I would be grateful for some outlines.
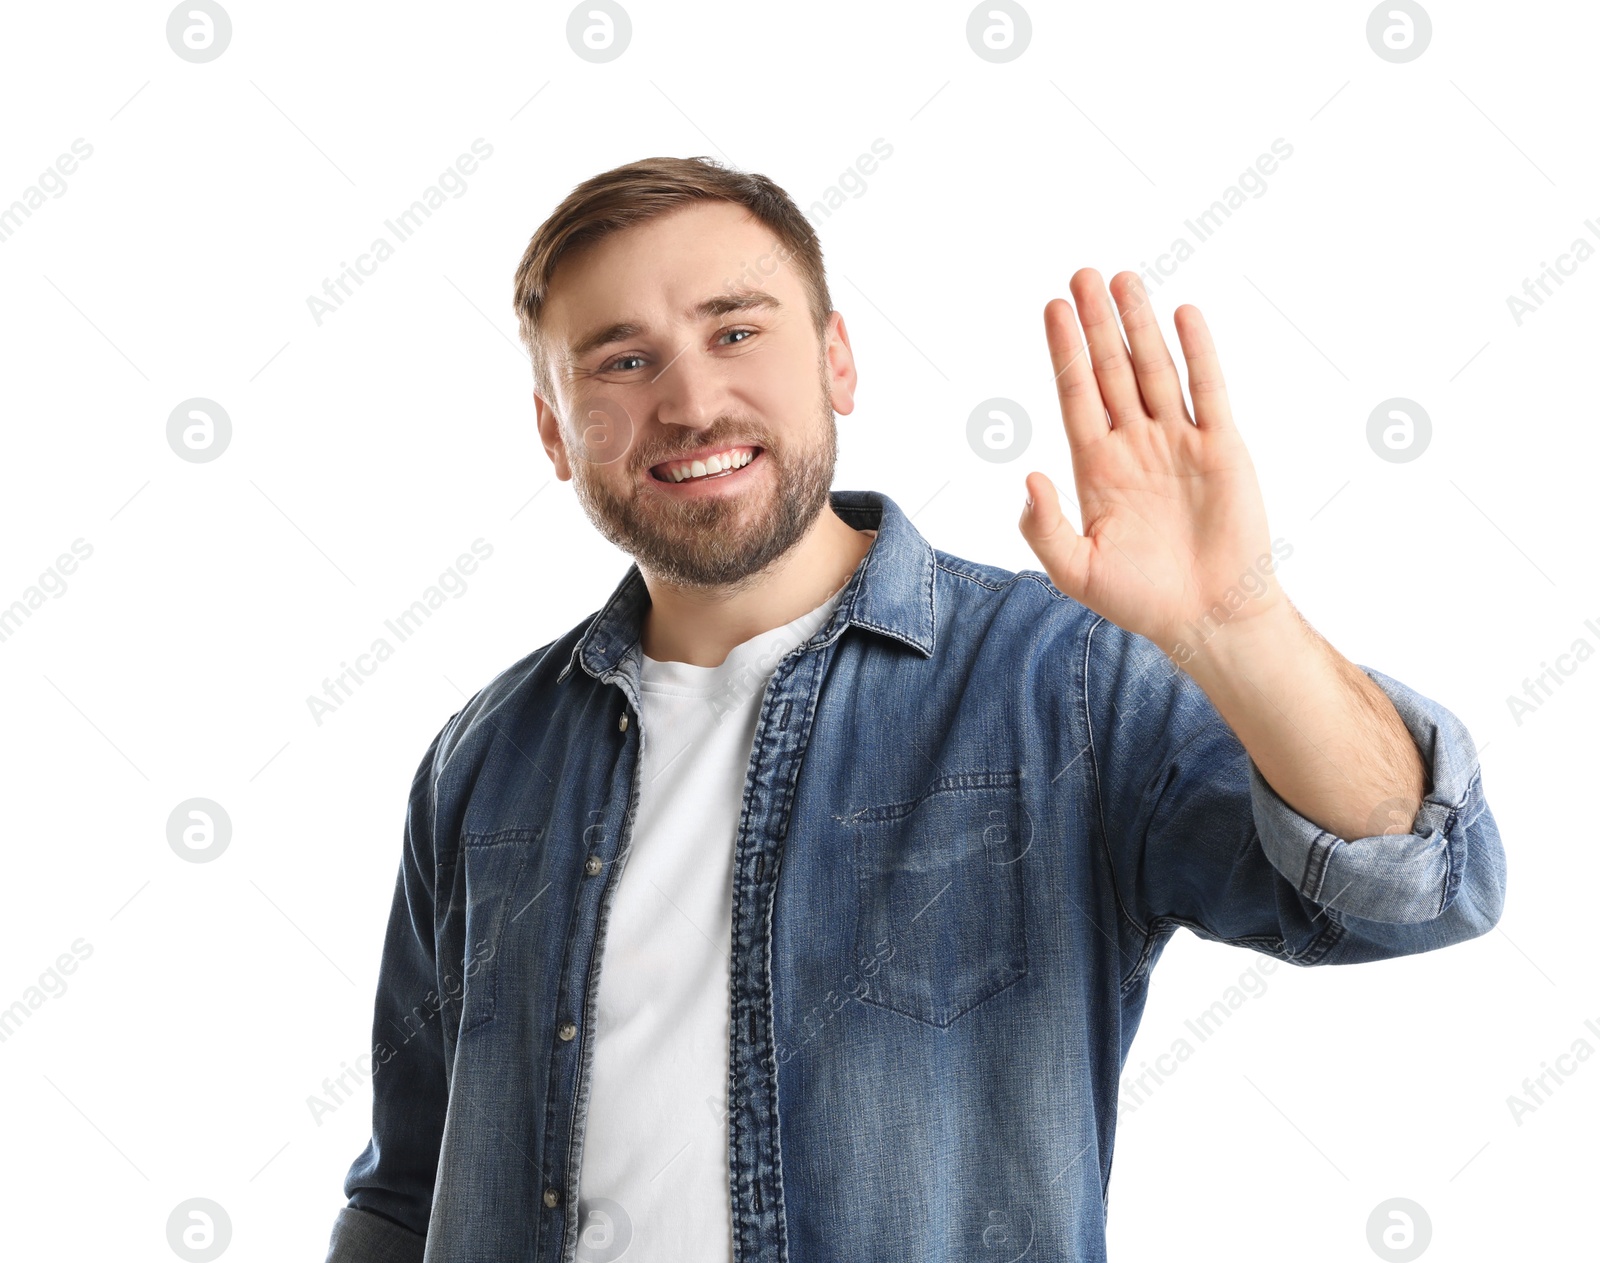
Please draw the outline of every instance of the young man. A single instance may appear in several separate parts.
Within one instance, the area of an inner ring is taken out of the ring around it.
[[[516,275],[515,304],[535,370],[537,422],[548,456],[599,531],[635,559],[600,611],[499,675],[441,729],[417,770],[376,1000],[373,1139],[350,1169],[329,1260],[780,1260],[814,1263],[1011,1259],[1025,1233],[1029,1260],[1101,1260],[1120,1070],[1141,1017],[1151,968],[1178,927],[1299,965],[1349,964],[1431,950],[1484,934],[1501,915],[1505,861],[1468,732],[1450,711],[1385,675],[1347,662],[1300,619],[1276,582],[1262,499],[1199,311],[1176,311],[1194,418],[1137,277],[1112,278],[1127,346],[1099,276],[1086,268],[1043,312],[1084,527],[1068,524],[1050,479],[1032,472],[1020,527],[1044,568],[1019,574],[933,549],[885,494],[831,490],[838,413],[851,413],[857,372],[809,224],[775,184],[695,158],[633,162],[580,184],[533,237]]]

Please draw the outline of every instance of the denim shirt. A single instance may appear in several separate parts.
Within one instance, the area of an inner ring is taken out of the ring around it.
[[[1449,710],[1373,669],[1361,667],[1391,699],[1428,766],[1429,790],[1409,833],[1340,839],[1299,815],[1274,792],[1201,689],[1149,640],[1121,629],[1058,591],[1043,574],[974,563],[932,548],[887,495],[835,490],[831,506],[850,527],[879,531],[826,624],[777,662],[761,700],[734,843],[727,1130],[735,1259],[799,1263],[1102,1260],[1121,1070],[1142,1014],[1151,970],[1177,928],[1303,966],[1359,963],[1436,949],[1486,933],[1502,912],[1504,856],[1469,733]],[[640,628],[650,597],[635,564],[595,615],[499,674],[442,727],[416,771],[376,994],[372,1139],[349,1170],[328,1259],[492,1263],[627,1258],[628,1207],[609,1208],[609,1240],[579,1241],[578,1200],[601,945],[638,805]]]

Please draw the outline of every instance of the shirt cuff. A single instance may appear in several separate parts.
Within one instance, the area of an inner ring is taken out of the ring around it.
[[[347,1205],[338,1212],[325,1263],[422,1263],[427,1239],[378,1214]]]
[[[1449,908],[1459,890],[1468,849],[1466,831],[1486,808],[1476,747],[1464,724],[1446,708],[1370,667],[1360,667],[1392,701],[1428,767],[1431,786],[1407,834],[1381,832],[1403,822],[1389,815],[1388,804],[1376,804],[1368,826],[1374,834],[1356,839],[1338,838],[1293,810],[1263,778],[1253,759],[1249,759],[1252,809],[1262,848],[1274,867],[1313,903],[1371,921],[1402,924],[1431,921]]]

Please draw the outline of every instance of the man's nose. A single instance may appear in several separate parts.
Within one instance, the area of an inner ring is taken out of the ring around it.
[[[662,424],[701,429],[712,425],[723,412],[724,381],[721,367],[711,356],[700,353],[691,345],[679,353],[661,370],[654,383],[658,397],[657,418]]]

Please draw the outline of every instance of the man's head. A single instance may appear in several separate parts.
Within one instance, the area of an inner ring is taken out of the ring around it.
[[[656,579],[684,587],[736,588],[748,582],[800,540],[826,505],[837,452],[834,412],[851,412],[856,376],[842,317],[831,309],[819,247],[808,222],[781,189],[764,177],[728,171],[704,159],[653,158],[619,167],[579,185],[534,234],[516,274],[514,301],[521,335],[533,363],[539,433],[560,479],[573,479],[580,502],[598,529]],[[732,447],[737,465],[732,472],[678,482],[662,465]]]

